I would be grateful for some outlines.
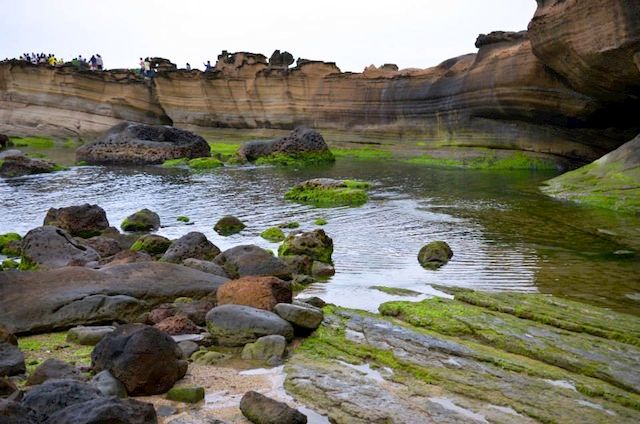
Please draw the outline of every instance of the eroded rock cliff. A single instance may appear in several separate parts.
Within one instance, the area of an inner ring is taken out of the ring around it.
[[[462,150],[476,147],[541,153],[579,163],[594,160],[640,133],[640,123],[632,114],[640,105],[640,23],[640,3],[620,0],[553,1],[541,0],[528,32],[510,33],[498,32],[478,37],[479,52],[448,60],[433,68],[397,70],[396,66],[369,67],[362,73],[342,73],[335,64],[299,59],[295,68],[289,68],[292,58],[275,55],[270,62],[263,54],[222,52],[211,72],[177,70],[161,72],[147,82],[131,72],[117,71],[95,73],[12,62],[0,64],[0,132],[19,135],[53,135],[91,137],[123,120],[147,123],[169,123],[186,128],[259,128],[290,129],[299,125],[351,132],[384,139],[390,143],[413,145],[419,141],[428,149],[444,149],[453,155]]]

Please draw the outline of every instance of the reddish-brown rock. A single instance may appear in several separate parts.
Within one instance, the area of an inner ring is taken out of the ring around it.
[[[158,329],[170,335],[174,335],[189,334],[199,333],[200,331],[196,324],[187,317],[181,314],[179,314],[166,318],[154,326]]]
[[[218,305],[231,304],[243,305],[265,310],[272,311],[276,304],[281,303],[291,303],[292,299],[292,291],[289,283],[274,277],[262,277],[249,276],[230,281],[222,285],[218,290],[216,295]]]

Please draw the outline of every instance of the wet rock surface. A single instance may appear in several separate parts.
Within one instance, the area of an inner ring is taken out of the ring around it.
[[[129,216],[122,222],[121,227],[124,231],[135,232],[147,232],[156,230],[160,228],[160,219],[158,214],[150,210],[145,208]]]
[[[225,346],[241,346],[254,341],[263,336],[278,334],[283,336],[288,340],[293,339],[293,329],[291,325],[277,315],[271,312],[246,306],[238,305],[223,305],[212,309],[207,315],[207,327],[209,331],[218,344]]]
[[[49,209],[45,217],[43,225],[51,225],[63,229],[73,236],[76,237],[88,238],[99,235],[103,231],[110,227],[105,211],[97,205],[83,204],[83,205]]]
[[[237,278],[247,276],[272,276],[287,280],[291,278],[291,271],[288,265],[264,249],[254,245],[240,245],[226,250],[216,257],[214,262],[223,268],[227,274],[232,278]]]
[[[188,259],[193,259],[209,261],[215,258],[220,252],[219,248],[209,241],[204,234],[197,232],[190,232],[176,240],[174,240],[162,257],[162,261],[176,263],[180,263]]]
[[[155,126],[125,122],[113,127],[101,138],[78,149],[76,155],[78,161],[84,161],[91,164],[159,164],[170,159],[206,157],[210,156],[210,148],[206,141],[201,137],[188,131],[168,126]]]
[[[22,251],[23,257],[21,266],[26,268],[29,267],[35,267],[41,269],[51,269],[74,265],[81,265],[101,259],[99,254],[91,248],[78,243],[73,239],[69,233],[59,228],[52,226],[42,226],[28,232],[25,236],[22,243]]]

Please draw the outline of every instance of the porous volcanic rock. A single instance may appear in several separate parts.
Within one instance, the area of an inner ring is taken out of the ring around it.
[[[214,226],[214,230],[219,234],[223,236],[229,236],[237,233],[243,230],[246,226],[239,218],[229,215],[227,215],[219,219]]]
[[[210,157],[210,148],[207,142],[201,137],[188,131],[168,126],[157,126],[129,123],[125,122],[117,125],[110,129],[103,137],[80,148],[76,151],[77,161],[84,161],[91,164],[160,164],[168,159],[206,157]]]
[[[60,360],[53,358],[49,358],[41,364],[29,375],[26,384],[32,386],[41,384],[48,380],[59,379],[84,380],[79,370],[75,366]]]
[[[252,162],[260,158],[275,155],[280,155],[295,156],[312,154],[319,155],[325,155],[329,158],[333,158],[328,146],[320,133],[312,129],[303,127],[300,127],[293,130],[289,135],[273,140],[263,141],[265,140],[252,141],[244,143],[239,150],[238,153],[242,158]]]
[[[79,267],[67,267],[43,272],[0,273],[0,323],[15,333],[41,332],[67,328],[77,325],[88,325],[109,322],[134,322],[142,312],[150,310],[155,306],[180,297],[198,299],[215,294],[218,287],[229,279],[173,264],[154,262],[143,262],[111,266],[98,270]]]
[[[441,267],[447,263],[453,256],[453,252],[448,244],[443,241],[434,241],[423,246],[418,253],[418,261],[423,267],[431,269],[436,269]]]
[[[16,150],[10,150],[0,154],[0,177],[16,177],[20,176],[53,172],[59,169],[55,164],[46,160],[28,157],[21,152]]]
[[[113,332],[104,337],[96,346],[91,355],[93,370],[97,372],[107,370],[116,378],[123,383],[129,395],[150,395],[164,393],[172,387],[174,383],[185,375],[187,368],[187,362],[182,359],[182,353],[176,342],[167,334],[155,328],[140,324],[127,324],[119,327]]]
[[[264,249],[254,245],[239,245],[224,251],[215,258],[214,262],[223,268],[228,276],[232,278],[237,278],[245,276],[273,276],[284,279],[291,279],[291,270],[287,264]]]
[[[206,315],[207,328],[217,343],[224,346],[241,346],[254,341],[263,336],[278,334],[284,336],[288,341],[293,338],[293,329],[291,325],[277,315],[271,312],[242,305],[233,305],[229,304],[215,307]]]
[[[272,311],[277,304],[282,303],[291,303],[292,299],[292,291],[290,283],[284,281],[275,277],[268,277],[246,276],[239,279],[230,281],[222,285],[217,291],[216,296],[218,305],[231,304],[251,306],[250,307]]]
[[[59,228],[52,226],[42,226],[29,231],[25,236],[22,242],[22,266],[29,267],[35,266],[39,269],[50,269],[59,268],[71,265],[83,265],[89,262],[100,260],[99,254],[91,248],[77,242],[65,231]]]
[[[105,211],[97,205],[84,204],[82,205],[57,208],[50,208],[45,217],[43,225],[51,225],[63,229],[73,236],[76,237],[88,238],[99,235],[103,231],[110,227]]]
[[[82,382],[75,380],[48,380],[42,384],[34,387],[27,392],[21,402],[22,406],[30,408],[36,412],[42,422],[56,412],[62,410],[71,405],[88,401],[102,397],[101,392],[86,382]]]
[[[160,322],[155,325],[154,327],[170,335],[192,334],[200,332],[200,329],[186,316],[181,314],[177,314],[166,318]]]
[[[287,237],[278,249],[279,256],[289,256],[306,255],[317,261],[325,263],[332,263],[333,241],[322,229],[317,229],[311,231],[291,234]]]
[[[322,310],[309,305],[309,306],[296,305],[288,303],[282,303],[275,306],[274,311],[276,313],[281,317],[292,324],[296,328],[303,330],[314,330],[318,328],[322,322],[324,315]]]

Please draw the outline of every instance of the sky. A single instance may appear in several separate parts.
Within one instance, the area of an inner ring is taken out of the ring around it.
[[[478,34],[496,30],[513,31],[525,30],[535,10],[536,0],[328,0],[308,2],[301,0],[228,0],[224,1],[204,0],[110,0],[102,1],[80,0],[0,0],[0,59],[17,57],[24,52],[53,53],[67,61],[81,53],[86,58],[98,52],[104,58],[106,68],[136,68],[140,57],[153,56],[166,57],[183,68],[188,61],[195,68],[202,68],[206,59],[214,63],[221,50],[261,53],[269,57],[275,49],[287,50],[296,57],[336,62],[342,71],[360,72],[370,64],[396,63],[400,68],[424,68],[436,65],[449,58],[476,51],[474,44]]]

